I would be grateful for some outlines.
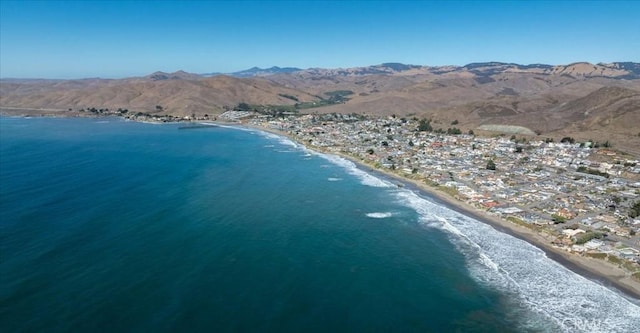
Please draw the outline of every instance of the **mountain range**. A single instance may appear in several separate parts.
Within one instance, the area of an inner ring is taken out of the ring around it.
[[[196,74],[180,71],[172,73],[156,72],[146,76],[118,79],[45,80],[33,79],[0,79],[0,107],[3,111],[35,109],[42,113],[46,110],[77,110],[81,108],[125,108],[136,111],[177,115],[214,115],[242,104],[296,107],[300,113],[353,113],[386,116],[390,115],[431,118],[434,124],[445,129],[455,122],[464,130],[486,128],[496,125],[522,126],[548,137],[572,136],[578,139],[608,140],[618,147],[640,152],[640,62],[591,63],[581,62],[566,65],[520,64],[496,62],[487,62],[456,66],[428,66],[387,63],[371,66],[332,69],[316,68],[302,69],[290,67],[255,68],[228,74]]]

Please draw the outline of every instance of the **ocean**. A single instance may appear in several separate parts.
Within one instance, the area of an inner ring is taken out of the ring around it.
[[[638,302],[575,273],[548,258],[542,250],[449,208],[424,195],[372,174],[339,157],[315,153],[282,137],[251,129],[216,126],[181,130],[182,124],[144,124],[113,118],[22,118],[0,117],[0,330],[7,332],[468,332],[631,332],[640,327],[640,308]]]

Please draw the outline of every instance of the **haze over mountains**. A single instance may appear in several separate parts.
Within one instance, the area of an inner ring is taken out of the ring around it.
[[[640,63],[620,62],[605,64],[575,63],[566,65],[522,64],[490,62],[455,66],[425,66],[390,63],[363,67],[330,69],[314,68],[306,69],[273,67],[265,69],[255,67],[248,70],[227,74],[194,74],[181,71],[170,73],[157,72],[147,76],[121,79],[41,80],[4,79],[0,81],[0,106],[4,109],[41,109],[76,110],[82,108],[126,108],[133,111],[166,113],[174,115],[215,115],[243,103],[255,105],[325,105],[321,107],[299,109],[304,113],[349,113],[427,117],[446,129],[455,119],[461,129],[475,129],[482,125],[511,125],[524,126],[545,136],[571,135],[577,137],[618,142],[623,146],[640,147],[640,141],[636,142],[640,126]],[[342,96],[338,103],[325,103],[336,91]]]

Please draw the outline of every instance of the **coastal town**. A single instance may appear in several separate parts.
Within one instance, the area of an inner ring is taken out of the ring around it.
[[[423,119],[394,117],[371,118],[358,115],[331,114],[272,117],[244,111],[229,111],[219,116],[219,120],[235,122],[279,132],[313,149],[343,156],[377,170],[421,184],[478,210],[538,233],[553,247],[584,257],[602,259],[625,270],[633,279],[640,280],[640,188],[640,162],[638,158],[606,147],[596,142],[576,142],[571,137],[555,143],[552,139],[525,138],[512,135],[477,136],[471,130],[464,134],[455,127],[444,130],[433,130],[430,121]]]
[[[621,268],[631,280],[640,281],[640,158],[614,149],[609,142],[600,143],[593,141],[579,142],[569,137],[557,141],[541,136],[483,132],[481,136],[470,130],[464,133],[456,127],[458,121],[448,124],[448,129],[437,128],[430,120],[413,117],[375,117],[356,114],[268,114],[252,111],[234,110],[215,116],[189,116],[181,117],[115,110],[89,110],[79,112],[78,116],[119,116],[129,120],[156,123],[195,123],[230,123],[276,132],[312,149],[326,153],[339,155],[377,171],[417,184],[422,188],[470,208],[474,212],[481,212],[537,234],[546,244],[565,253],[602,261]]]

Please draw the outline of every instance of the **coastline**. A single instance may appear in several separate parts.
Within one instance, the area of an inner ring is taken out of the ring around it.
[[[585,257],[570,253],[554,247],[539,233],[507,221],[483,211],[470,206],[428,186],[402,176],[382,170],[374,169],[369,166],[358,161],[351,157],[340,154],[338,155],[353,162],[362,169],[377,176],[393,179],[397,183],[401,183],[404,187],[418,192],[421,196],[426,197],[455,211],[489,225],[497,230],[527,242],[542,250],[546,256],[572,271],[590,280],[594,280],[606,287],[612,287],[623,294],[636,300],[640,300],[640,284],[627,276],[623,270],[602,260]]]
[[[359,159],[338,151],[328,151],[315,147],[311,147],[300,141],[288,133],[277,129],[243,123],[221,121],[191,121],[195,123],[249,128],[285,137],[311,150],[324,154],[336,155],[355,163],[360,169],[417,192],[420,195],[488,225],[499,231],[525,241],[544,251],[547,257],[570,270],[609,289],[613,289],[637,304],[640,304],[640,282],[633,279],[622,269],[610,263],[600,259],[590,258],[571,253],[552,246],[544,236],[537,232],[502,219],[485,211],[476,208],[454,198],[445,193],[418,181],[387,170],[375,168]],[[64,115],[63,117],[79,117]],[[11,116],[3,113],[2,115]]]
[[[242,123],[221,123],[220,124],[246,127],[274,134],[285,137],[311,150],[324,154],[336,155],[346,159],[356,164],[358,168],[417,192],[421,196],[426,197],[455,211],[475,219],[492,227],[497,230],[527,242],[542,250],[547,257],[575,273],[596,282],[605,287],[616,291],[639,304],[640,298],[640,282],[634,280],[622,269],[603,260],[576,255],[552,246],[544,236],[537,232],[510,222],[471,206],[425,184],[390,171],[375,168],[354,157],[344,153],[333,151],[327,151],[306,145],[287,133],[276,129]]]

